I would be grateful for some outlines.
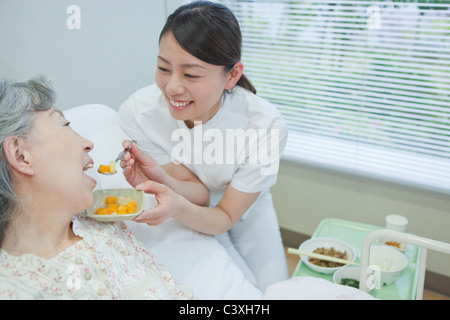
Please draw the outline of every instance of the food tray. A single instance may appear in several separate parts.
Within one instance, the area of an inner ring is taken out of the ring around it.
[[[403,274],[396,282],[388,286],[384,285],[379,289],[374,289],[369,293],[377,299],[390,300],[415,300],[418,276],[420,253],[420,247],[409,245],[404,253],[408,261],[408,265]],[[320,237],[327,237],[339,239],[344,241],[351,245],[355,250],[357,257],[355,261],[359,263],[361,245],[365,237],[371,232],[382,228],[375,226],[361,223],[338,219],[329,218],[321,221],[311,238]],[[300,261],[293,273],[293,277],[298,276],[312,276],[328,280],[333,282],[333,274],[323,274],[313,271]]]

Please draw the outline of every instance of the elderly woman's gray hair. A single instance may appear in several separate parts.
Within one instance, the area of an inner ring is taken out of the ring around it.
[[[26,137],[32,127],[37,112],[47,110],[54,106],[56,95],[49,81],[44,76],[39,76],[24,82],[14,82],[0,78],[0,144],[1,148],[0,153],[0,248],[2,243],[7,227],[12,218],[13,214],[17,211],[20,205],[14,191],[14,187],[12,184],[12,176],[10,167],[5,155],[3,147],[5,139],[11,136]]]

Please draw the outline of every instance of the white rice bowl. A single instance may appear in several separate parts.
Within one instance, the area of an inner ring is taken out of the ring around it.
[[[369,265],[375,265],[379,267],[381,272],[381,283],[384,284],[389,285],[396,281],[400,277],[407,266],[407,260],[404,254],[392,247],[382,245],[380,246],[373,246],[370,248]]]

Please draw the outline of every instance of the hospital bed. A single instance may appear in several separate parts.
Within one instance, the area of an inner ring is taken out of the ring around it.
[[[371,299],[372,297],[361,291],[353,288],[337,285],[325,280],[311,277],[297,277],[270,286],[266,291],[262,292],[246,279],[243,273],[231,256],[225,249],[213,236],[207,235],[190,230],[173,219],[169,219],[159,226],[150,226],[130,221],[126,222],[137,239],[141,241],[151,254],[155,256],[158,261],[165,265],[178,281],[193,291],[195,297],[199,299],[242,300],[273,299]],[[90,104],[72,108],[64,111],[64,115],[70,122],[72,128],[84,137],[90,139],[94,144],[94,148],[89,155],[94,159],[95,167],[113,160],[123,150],[122,140],[129,139],[121,129],[118,123],[118,113],[113,109],[107,106],[99,104]],[[125,188],[130,187],[122,175],[120,166],[117,166],[118,173],[107,177],[98,175],[98,183],[96,188]]]

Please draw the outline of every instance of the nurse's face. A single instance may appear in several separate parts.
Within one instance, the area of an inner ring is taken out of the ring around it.
[[[184,121],[188,127],[193,127],[195,121],[200,121],[204,123],[211,119],[220,107],[223,91],[230,88],[230,73],[225,72],[223,67],[209,64],[193,56],[183,49],[177,42],[171,32],[167,32],[161,39],[159,46],[159,54],[157,60],[156,82],[169,105],[169,109],[173,118]]]

